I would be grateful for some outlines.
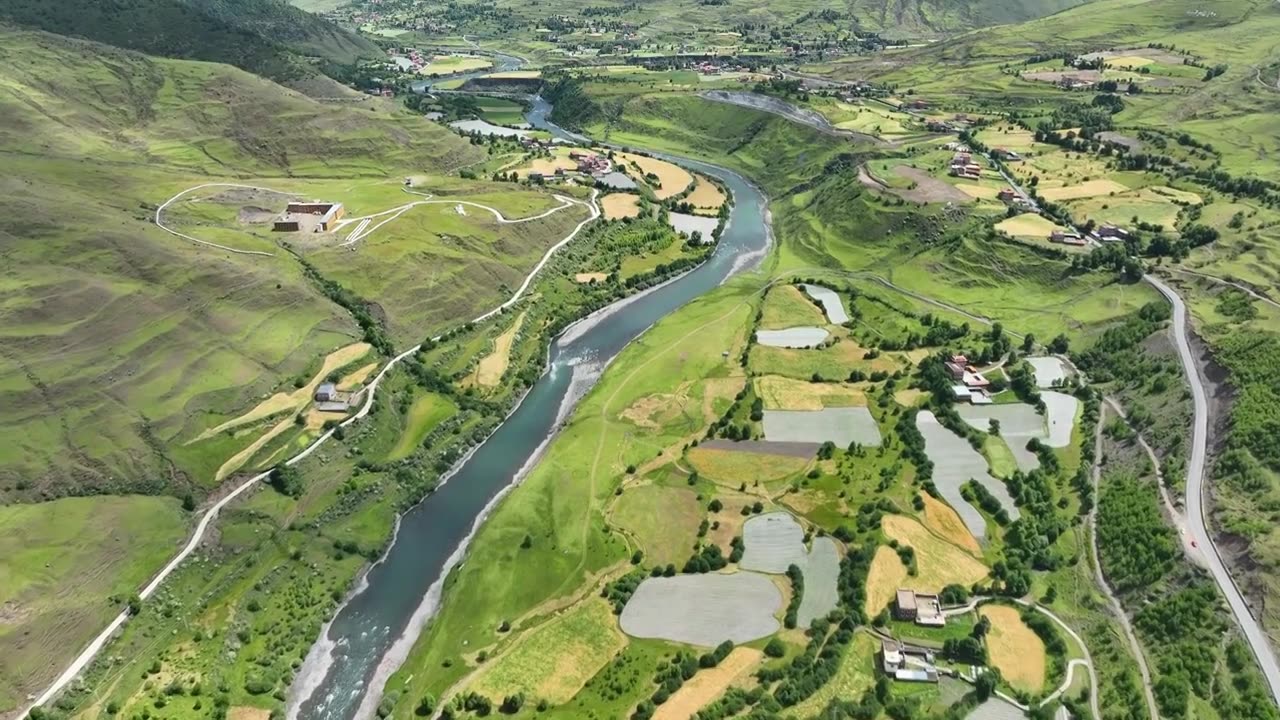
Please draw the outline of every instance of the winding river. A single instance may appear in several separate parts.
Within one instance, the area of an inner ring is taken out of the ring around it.
[[[448,481],[401,517],[396,536],[383,559],[369,570],[361,586],[339,610],[309,654],[290,692],[287,717],[309,720],[366,720],[374,716],[386,680],[396,671],[439,606],[444,578],[461,558],[472,535],[494,505],[534,463],[578,400],[592,387],[607,364],[634,339],[660,319],[765,257],[771,239],[765,198],[755,186],[733,171],[695,160],[662,155],[668,159],[722,180],[733,193],[734,207],[718,245],[709,261],[675,280],[618,303],[571,327],[550,349],[548,369],[499,429],[458,467]],[[526,117],[529,123],[563,138],[582,140],[548,122],[549,106],[538,97]]]

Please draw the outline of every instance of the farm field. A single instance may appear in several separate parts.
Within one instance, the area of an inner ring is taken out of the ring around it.
[[[986,663],[1015,700],[1036,706],[1072,669],[1075,682],[1035,714],[1089,716],[1280,720],[1222,580],[1191,563],[1222,558],[1266,631],[1279,632],[1273,403],[1276,313],[1266,300],[1280,275],[1276,112],[1278,11],[1266,0],[1223,0],[1209,8],[1168,0],[924,0],[910,7],[733,0],[731,6],[462,4],[304,1],[322,35],[307,46],[276,26],[264,47],[255,32],[297,11],[240,0],[245,17],[188,17],[221,29],[182,49],[183,57],[227,57],[221,38],[236,36],[236,61],[264,74],[113,49],[0,23],[0,152],[15,181],[3,182],[0,384],[10,444],[0,450],[0,603],[0,717],[46,685],[93,630],[124,606],[132,616],[39,720],[270,720],[318,686],[325,716],[413,718],[975,718],[1019,715],[977,678],[895,675],[880,635],[935,648],[941,674]],[[1205,517],[1186,518],[1192,397],[1171,342],[1169,306],[1153,277],[1172,285],[1189,306],[1195,364],[1211,385]],[[130,598],[184,539],[200,512],[255,471],[276,468],[221,509],[192,554],[147,600]],[[942,594],[945,607],[979,603],[937,628],[887,613],[899,588]],[[321,232],[275,230],[286,201],[341,202],[346,215]],[[322,381],[355,393],[377,377],[378,392],[351,423],[315,405]],[[1231,543],[1186,553],[1178,529],[1204,520]],[[1137,635],[1123,634],[1090,565],[1095,552]],[[29,17],[83,29],[92,13],[18,5]],[[620,170],[598,178],[576,172],[578,152],[608,153]],[[533,97],[549,121],[586,139],[519,126]],[[388,61],[386,53],[432,57],[428,83]],[[1051,238],[1074,225],[1105,240],[1076,247]],[[499,61],[515,72],[446,82]],[[523,296],[489,318],[467,322],[520,288]],[[1144,694],[1135,655],[1147,658],[1155,691]],[[325,441],[294,464],[279,464],[328,430]],[[1108,396],[1126,405],[1127,424],[1104,406]],[[984,372],[990,395],[962,388]],[[744,232],[766,249],[741,253]],[[1157,455],[1148,467],[1136,430]]]
[[[1000,670],[1004,679],[1016,689],[1038,694],[1045,685],[1047,662],[1044,643],[1022,620],[1018,609],[1007,606],[988,604],[981,607],[978,612],[991,621],[991,629],[986,639],[992,665]]]

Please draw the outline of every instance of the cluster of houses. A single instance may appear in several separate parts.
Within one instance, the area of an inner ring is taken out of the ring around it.
[[[529,172],[528,179],[532,182],[546,182],[550,180],[564,180],[572,173],[597,178],[608,174],[613,171],[612,163],[606,156],[598,154],[578,151],[569,151],[569,158],[576,163],[576,167],[573,171],[562,168],[556,168],[551,176],[538,172]]]
[[[959,401],[966,401],[975,405],[984,405],[993,403],[989,390],[990,381],[986,378],[971,364],[966,356],[961,354],[955,354],[945,363],[945,367],[954,384],[952,388],[954,398]]]
[[[906,682],[938,682],[939,670],[936,665],[934,651],[928,648],[915,646],[892,639],[882,639],[880,652],[883,672],[889,677]],[[938,627],[944,626],[946,621],[939,598],[936,594],[920,593],[910,589],[899,588],[896,593],[892,614],[896,620],[912,622],[923,626]]]
[[[966,151],[957,151],[953,156],[950,162],[948,172],[950,176],[966,179],[976,180],[981,178],[982,166],[975,162],[970,152]]]

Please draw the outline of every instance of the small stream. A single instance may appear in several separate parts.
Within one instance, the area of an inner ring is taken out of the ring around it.
[[[453,476],[402,517],[396,536],[383,559],[369,570],[359,590],[341,607],[308,656],[290,691],[287,717],[308,720],[373,719],[386,680],[401,666],[416,640],[439,607],[444,577],[463,556],[467,543],[492,508],[536,460],[579,399],[593,386],[608,363],[630,342],[663,317],[723,283],[730,276],[756,264],[765,256],[771,240],[765,196],[753,185],[733,171],[696,160],[653,153],[719,179],[731,190],[734,204],[722,237],[708,261],[673,281],[616,303],[571,328],[551,346],[549,368],[498,430],[459,466]],[[537,97],[526,117],[532,126],[578,142],[586,139],[557,127],[547,119],[551,106]]]

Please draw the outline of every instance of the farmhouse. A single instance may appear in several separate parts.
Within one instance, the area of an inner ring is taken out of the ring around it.
[[[291,202],[287,204],[285,212],[273,223],[273,230],[283,232],[328,232],[335,229],[337,222],[345,215],[345,209],[342,203],[314,201],[312,202]]]
[[[894,612],[895,619],[913,621],[917,624],[931,626],[945,626],[945,617],[942,612],[939,597],[935,594],[918,593],[912,590],[899,588],[896,593]]]
[[[358,405],[363,394],[363,390],[352,392],[338,390],[335,384],[326,382],[320,385],[314,394],[315,409],[324,412],[346,412],[352,407]]]
[[[944,363],[946,369],[953,379],[958,380],[962,379],[969,364],[966,356],[962,354],[956,354],[951,356],[950,360]]]
[[[338,394],[335,384],[331,383],[322,383],[317,389],[313,398],[318,402],[329,402],[337,400]]]
[[[913,682],[938,682],[938,671],[934,663],[934,655],[928,649],[905,645],[898,640],[882,640],[881,649],[882,667],[885,674],[900,681]]]
[[[996,198],[1003,203],[1008,204],[1012,204],[1017,196],[1011,188],[1004,188],[999,191]]]
[[[1053,230],[1050,236],[1050,242],[1057,243],[1073,246],[1083,246],[1087,244],[1087,240],[1074,231]]]
[[[1125,229],[1110,224],[1106,224],[1098,228],[1093,232],[1093,236],[1097,239],[1104,242],[1123,242],[1130,238],[1131,233]]]
[[[1022,160],[1021,156],[1017,153],[1006,148],[998,147],[993,150],[992,154],[1001,159],[1010,162],[1018,162]]]
[[[950,163],[948,171],[951,176],[969,179],[979,179],[981,175],[981,166],[974,162],[971,155],[967,152],[957,152],[953,157]]]

